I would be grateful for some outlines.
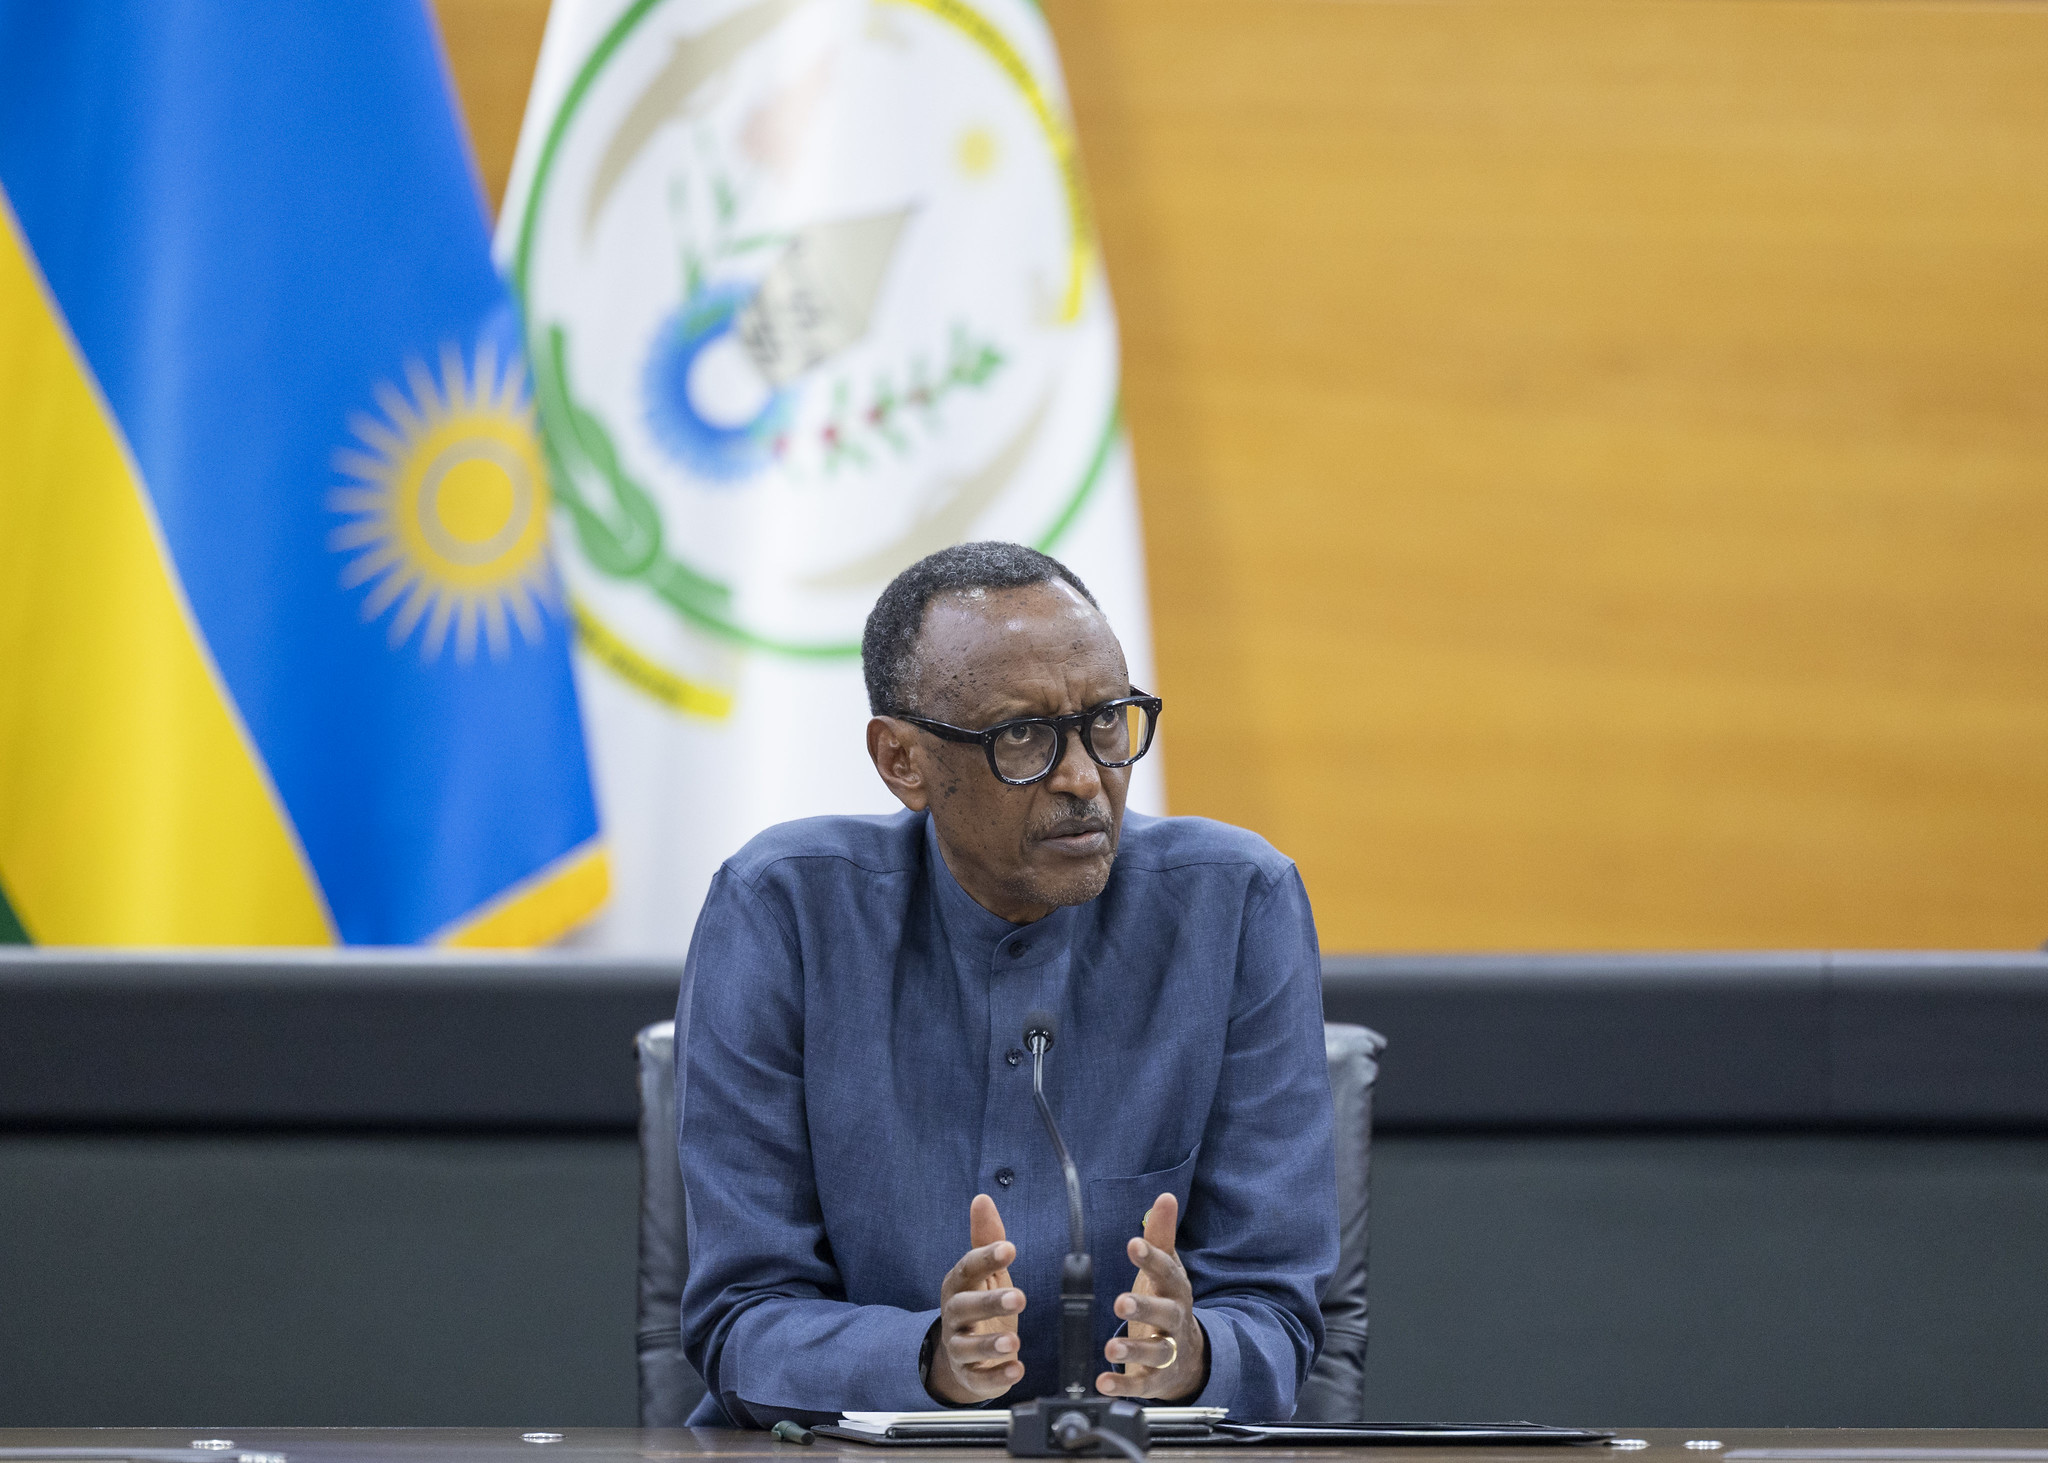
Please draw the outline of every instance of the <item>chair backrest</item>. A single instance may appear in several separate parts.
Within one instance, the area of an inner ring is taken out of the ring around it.
[[[1335,1160],[1340,1229],[1339,1262],[1320,1304],[1326,1331],[1324,1347],[1298,1393],[1295,1418],[1320,1421],[1361,1421],[1365,1419],[1364,1376],[1368,1330],[1368,1236],[1370,1149],[1373,1092],[1386,1039],[1371,1029],[1356,1025],[1325,1023],[1325,1040],[1334,1110]]]
[[[683,1185],[679,1170],[675,1102],[674,1021],[665,1021],[643,1028],[636,1037],[640,1102],[641,1191],[637,1323],[640,1424],[644,1427],[681,1427],[706,1392],[706,1384],[681,1353],[680,1300],[688,1269]]]
[[[680,1427],[705,1393],[705,1384],[681,1353],[679,1328],[680,1298],[688,1268],[682,1180],[678,1169],[674,1096],[674,1023],[664,1021],[643,1029],[636,1038],[641,1106],[641,1195],[637,1339],[642,1427]],[[1326,1329],[1326,1344],[1299,1394],[1295,1417],[1316,1420],[1363,1420],[1367,1320],[1367,1235],[1372,1095],[1385,1038],[1360,1025],[1327,1024],[1325,1038],[1335,1114],[1336,1166],[1341,1238],[1339,1263],[1321,1303]]]

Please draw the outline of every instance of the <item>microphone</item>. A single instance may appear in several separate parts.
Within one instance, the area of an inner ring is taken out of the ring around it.
[[[1044,1057],[1056,1041],[1057,1025],[1051,1013],[1039,1009],[1026,1016],[1023,1039],[1033,1058],[1033,1093],[1037,1109],[1061,1166],[1068,1198],[1069,1250],[1062,1263],[1058,1394],[1012,1408],[1007,1447],[1012,1456],[1035,1457],[1114,1451],[1131,1460],[1142,1460],[1150,1438],[1142,1408],[1135,1402],[1095,1395],[1091,1387],[1094,1293],[1092,1258],[1088,1250],[1078,1170],[1058,1128],[1043,1088]]]
[[[1089,1396],[1093,1324],[1094,1291],[1091,1256],[1088,1251],[1078,1170],[1063,1140],[1043,1090],[1043,1058],[1056,1039],[1056,1024],[1050,1012],[1033,1011],[1024,1023],[1024,1040],[1033,1057],[1033,1092],[1038,1111],[1061,1166],[1067,1190],[1069,1227],[1069,1251],[1062,1264],[1059,1369],[1060,1392],[1070,1399]]]

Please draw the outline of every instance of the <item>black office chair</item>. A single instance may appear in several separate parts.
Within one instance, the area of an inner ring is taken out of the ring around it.
[[[638,1032],[642,1195],[639,1250],[638,1345],[641,1426],[680,1427],[705,1393],[705,1383],[682,1355],[679,1332],[680,1297],[687,1273],[683,1188],[678,1166],[674,1101],[674,1023],[663,1021]],[[1324,1031],[1334,1105],[1341,1246],[1337,1269],[1321,1305],[1326,1327],[1326,1344],[1299,1393],[1296,1418],[1319,1420],[1363,1419],[1363,1370],[1367,1340],[1367,1239],[1372,1092],[1385,1039],[1362,1025],[1327,1024]]]

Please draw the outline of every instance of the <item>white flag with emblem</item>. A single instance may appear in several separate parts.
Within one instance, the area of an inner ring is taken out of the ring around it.
[[[867,611],[892,576],[930,551],[971,538],[1020,541],[1062,558],[1091,586],[1124,642],[1135,685],[1154,692],[1138,512],[1118,404],[1117,338],[1052,36],[1031,0],[555,0],[496,240],[520,302],[556,495],[556,541],[579,632],[579,678],[613,873],[613,901],[586,940],[614,951],[681,952],[712,872],[752,835],[777,821],[821,813],[885,811],[896,806],[865,757],[858,641]],[[1156,751],[1134,773],[1132,806],[1157,812],[1164,799]]]

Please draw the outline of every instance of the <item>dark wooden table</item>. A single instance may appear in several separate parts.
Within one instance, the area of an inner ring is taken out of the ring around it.
[[[995,1448],[882,1449],[821,1439],[809,1449],[777,1442],[763,1433],[704,1429],[645,1430],[572,1428],[526,1433],[510,1428],[446,1429],[229,1429],[98,1428],[94,1429],[0,1429],[0,1463],[17,1463],[28,1456],[61,1457],[55,1450],[90,1449],[103,1460],[132,1459],[139,1463],[414,1463],[687,1463],[700,1458],[764,1459],[778,1456],[788,1463],[830,1455],[852,1459],[983,1460],[1004,1456]],[[1530,1463],[1578,1454],[1586,1463],[1716,1463],[1788,1458],[1830,1463],[2048,1463],[2048,1430],[1709,1430],[1629,1430],[1622,1435],[1647,1440],[1648,1448],[1622,1450],[1606,1445],[1573,1446],[1153,1449],[1161,1459],[1353,1459],[1367,1454],[1376,1463]],[[1722,1443],[1720,1449],[1687,1448],[1688,1441]]]

